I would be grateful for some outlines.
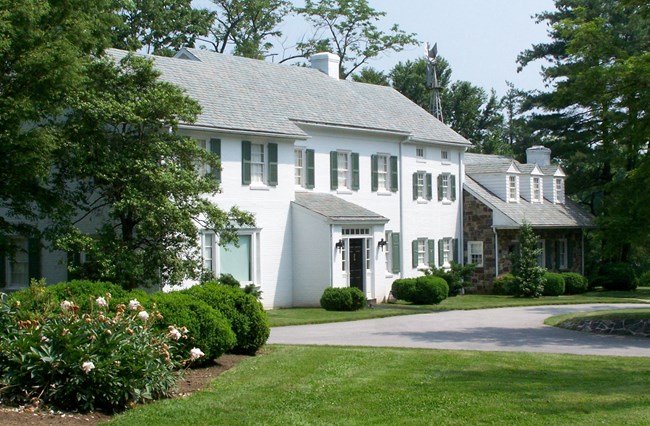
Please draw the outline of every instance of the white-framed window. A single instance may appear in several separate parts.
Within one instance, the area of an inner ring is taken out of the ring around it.
[[[517,176],[513,175],[508,175],[508,201],[511,202],[516,202],[518,198],[517,195]]]
[[[428,266],[427,257],[427,245],[428,239],[424,238],[419,238],[417,241],[417,262],[418,266]]]
[[[442,150],[441,153],[441,160],[444,162],[448,162],[449,158],[449,152],[445,150]]]
[[[542,182],[540,177],[532,177],[531,192],[531,201],[534,203],[541,203],[542,201]]]
[[[372,241],[370,238],[366,238],[365,241],[365,267],[367,271],[371,271],[371,263],[372,245]]]
[[[538,265],[539,266],[543,268],[547,266],[545,261],[546,255],[546,247],[545,240],[538,240],[537,243],[537,247],[540,251],[537,257],[537,261]]]
[[[452,259],[452,239],[450,238],[445,238],[441,240],[442,242],[442,248],[441,253],[442,257],[441,257],[440,261],[443,266],[449,265],[449,263]]]
[[[483,267],[483,241],[468,241],[468,253],[467,257],[469,263],[474,265],[477,267]]]
[[[390,163],[388,155],[383,155],[379,154],[377,157],[377,172],[378,186],[378,190],[383,191],[390,191]]]
[[[13,288],[18,288],[27,287],[29,284],[29,261],[28,242],[27,238],[17,237],[12,239],[15,250],[11,256],[6,256],[3,260],[5,263],[5,267],[6,275],[5,279],[8,287]]]
[[[197,161],[196,167],[198,171],[199,176],[203,177],[210,173],[210,169],[211,169],[209,165],[205,163],[198,163]],[[195,139],[197,144],[199,148],[206,150],[209,150],[209,143],[207,140],[203,139]]]
[[[265,144],[251,143],[251,183],[265,183]]]
[[[337,154],[337,168],[338,184],[338,188],[351,189],[350,180],[350,173],[351,169],[350,164],[350,152],[345,152],[339,151]]]
[[[442,199],[447,201],[451,199],[450,182],[450,174],[444,173],[441,176],[441,187]]]
[[[259,258],[257,254],[259,243],[259,230],[242,230],[238,232],[238,239],[237,243],[231,243],[220,245],[216,235],[210,231],[206,231],[202,233],[201,249],[202,253],[202,262],[204,270],[211,272],[216,278],[221,274],[229,274],[242,283],[251,283],[258,282],[259,278]]]
[[[296,186],[303,187],[305,184],[305,150],[301,148],[297,148],[293,150],[295,159],[294,164],[294,182]]]
[[[419,199],[425,199],[426,197],[426,173],[424,172],[417,172],[416,177],[416,198]]]
[[[355,235],[370,235],[370,228],[345,228],[343,229],[342,230],[342,235],[346,236]]]
[[[556,178],[554,179],[555,189],[555,198],[556,196],[555,202],[558,204],[562,204],[565,202],[564,185],[564,180],[561,178]]]
[[[421,146],[419,146],[415,148],[416,154],[416,159],[419,160],[424,160],[426,159],[426,155],[425,148]]]
[[[557,256],[559,261],[558,268],[562,270],[568,269],[568,241],[565,239],[559,239],[557,246],[558,251]]]

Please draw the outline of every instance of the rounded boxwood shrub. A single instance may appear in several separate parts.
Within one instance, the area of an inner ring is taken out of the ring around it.
[[[320,300],[320,306],[324,309],[330,311],[352,311],[362,309],[365,303],[365,297],[361,291],[355,287],[335,288],[330,287],[324,290]]]
[[[496,295],[515,295],[515,277],[511,273],[507,273],[498,276],[494,278],[492,292]]]
[[[563,276],[565,283],[565,294],[581,294],[587,292],[589,284],[587,278],[582,275],[578,273],[572,272],[565,272],[561,274]]]
[[[205,364],[217,358],[234,347],[236,343],[236,338],[228,321],[222,313],[214,309],[204,302],[188,295],[178,292],[158,293],[150,295],[150,301],[162,315],[163,319],[157,323],[160,330],[167,330],[169,326],[186,327],[189,331],[187,340],[182,340],[185,352],[189,353],[191,348],[196,347],[202,350],[205,356],[197,361],[197,364]]]
[[[601,285],[605,290],[612,291],[628,291],[635,290],[637,286],[635,274],[632,265],[624,263],[609,263],[601,265],[596,282]]]
[[[565,283],[564,278],[561,273],[547,272],[544,274],[545,282],[543,290],[542,295],[547,296],[558,296],[564,294],[565,290]]]
[[[416,278],[415,289],[411,302],[415,304],[438,304],[442,301],[447,298],[449,291],[449,287],[447,283],[443,278],[435,276],[424,276]]]
[[[416,280],[415,278],[402,278],[394,281],[391,288],[391,292],[394,297],[399,300],[408,301],[412,301],[414,292],[415,292]]]
[[[236,343],[230,352],[241,354],[254,355],[260,347],[266,343],[270,333],[267,314],[262,305],[255,296],[246,293],[238,288],[212,281],[201,285],[194,286],[181,292],[206,303],[214,309],[222,313],[229,322],[236,337]]]

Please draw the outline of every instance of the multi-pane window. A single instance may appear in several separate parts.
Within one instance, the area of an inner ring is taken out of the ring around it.
[[[426,194],[425,189],[425,177],[426,173],[424,172],[417,172],[416,177],[416,197],[419,198],[425,198]]]
[[[341,188],[350,188],[349,182],[350,168],[350,152],[337,152],[337,165],[338,187]]]
[[[213,252],[214,244],[214,240],[215,236],[211,233],[204,233],[202,236],[202,260],[203,258],[202,266],[205,271],[214,272],[214,250]]]
[[[468,241],[468,262],[478,267],[483,267],[483,241]]]
[[[532,202],[540,202],[542,201],[542,197],[541,178],[537,177],[533,177],[532,180]]]
[[[365,241],[365,262],[366,270],[370,270],[371,268],[371,252],[372,254],[371,247],[372,247],[371,240],[370,238],[366,238]]]
[[[16,250],[12,257],[8,257],[6,260],[6,265],[8,273],[9,285],[13,287],[23,287],[29,285],[29,265],[28,240],[24,238],[16,238],[14,242]]]
[[[294,149],[295,157],[294,180],[296,186],[304,186],[305,172],[305,151],[302,149]]]
[[[425,151],[424,147],[416,147],[416,158],[419,160],[424,160],[425,158]]]
[[[425,238],[421,238],[417,240],[417,264],[420,265],[426,265],[427,263],[427,239]]]
[[[389,156],[385,155],[378,155],[377,158],[378,165],[377,166],[378,188],[383,191],[383,190],[388,191],[390,190],[389,171]]]
[[[509,177],[508,175],[508,201],[516,201],[517,199],[517,177],[515,176],[510,175]]]
[[[564,182],[562,178],[555,178],[555,186],[556,198],[555,202],[558,203],[563,204],[564,202]]]
[[[442,152],[441,150],[441,159],[444,161],[448,161],[449,159],[449,155],[448,151],[443,150]]]
[[[441,257],[440,261],[442,265],[448,265],[450,260],[451,260],[451,238],[446,238],[441,240],[442,242],[442,248],[441,253],[442,257]]]
[[[441,184],[442,198],[445,200],[449,200],[451,199],[450,192],[450,175],[448,174],[442,174],[441,177]]]
[[[545,240],[541,240],[537,241],[537,248],[539,251],[539,255],[538,253],[537,260],[538,266],[542,267],[546,267],[545,262]]]
[[[264,183],[265,154],[264,149],[264,144],[251,143],[251,183]]]
[[[557,252],[558,262],[558,267],[560,270],[564,269],[568,269],[568,243],[566,239],[559,239],[557,246],[558,254]]]
[[[342,271],[345,272],[347,271],[347,251],[348,241],[346,240],[341,240],[343,241],[343,245],[341,249],[341,259]]]

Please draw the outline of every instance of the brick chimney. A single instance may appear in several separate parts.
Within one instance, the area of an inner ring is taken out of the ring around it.
[[[539,145],[530,147],[526,150],[527,162],[529,164],[536,164],[540,166],[551,166],[551,151],[549,148]]]
[[[311,63],[311,67],[320,71],[335,79],[339,80],[339,58],[337,55],[327,52],[323,52],[312,55],[310,59]]]

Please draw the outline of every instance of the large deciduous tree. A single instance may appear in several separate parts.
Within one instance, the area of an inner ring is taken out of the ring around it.
[[[60,215],[62,206],[61,193],[51,178],[52,158],[60,143],[52,129],[49,119],[60,114],[66,104],[66,94],[81,84],[88,56],[100,53],[109,43],[110,28],[115,24],[112,0],[100,0],[89,2],[85,0],[52,1],[20,0],[0,0],[0,250],[7,246],[9,234],[36,234],[35,220],[44,215]]]
[[[112,30],[113,47],[133,51],[143,49],[148,53],[168,56],[181,47],[193,47],[197,37],[207,35],[214,17],[213,13],[205,9],[197,9],[191,6],[191,0],[112,0],[120,6],[118,15],[120,21]]]
[[[215,51],[223,54],[229,46],[233,46],[234,55],[258,59],[264,59],[266,53],[273,47],[270,38],[282,36],[282,32],[277,28],[291,10],[290,3],[286,0],[211,0],[217,8],[214,17],[214,22],[210,30],[211,39],[207,40]]]
[[[520,55],[520,62],[522,66],[539,59],[548,60],[542,74],[552,90],[538,94],[532,98],[531,107],[543,110],[536,117],[537,121],[546,124],[548,140],[555,154],[563,158],[571,175],[566,188],[585,202],[599,218],[603,254],[606,259],[627,261],[632,260],[635,249],[646,245],[650,239],[650,225],[646,219],[650,214],[650,204],[636,202],[644,188],[640,187],[647,179],[648,145],[650,141],[650,21],[647,2],[632,0],[555,0],[556,10],[539,14],[537,20],[548,23],[551,41],[534,46]]]
[[[89,69],[87,85],[68,96],[69,106],[61,130],[61,137],[68,142],[59,155],[57,178],[69,182],[76,192],[78,214],[75,223],[61,223],[55,234],[57,247],[70,252],[86,252],[88,261],[82,274],[87,278],[110,280],[127,288],[157,284],[175,284],[201,273],[197,247],[198,235],[197,227],[215,230],[223,243],[236,239],[235,227],[254,224],[252,216],[235,208],[223,212],[205,196],[218,192],[217,178],[211,173],[201,175],[199,165],[206,164],[216,171],[220,166],[216,156],[198,146],[196,141],[177,135],[178,122],[192,123],[200,110],[200,106],[175,86],[158,80],[159,74],[147,59],[129,55],[116,64],[109,60],[95,61]]]
[[[396,23],[387,33],[379,29],[377,24],[386,13],[371,8],[367,0],[306,0],[304,7],[296,8],[297,12],[305,17],[315,28],[317,32],[311,39],[297,44],[302,56],[307,57],[316,52],[326,50],[336,54],[339,58],[339,72],[340,78],[345,79],[368,61],[387,51],[401,51],[405,46],[417,44],[416,35],[404,32]]]

